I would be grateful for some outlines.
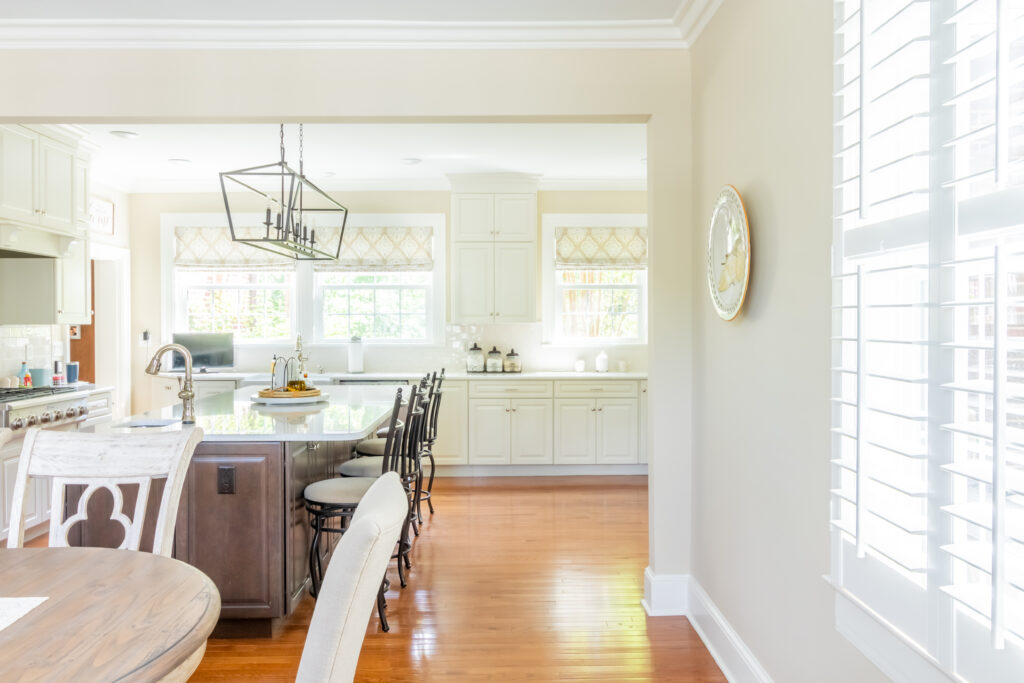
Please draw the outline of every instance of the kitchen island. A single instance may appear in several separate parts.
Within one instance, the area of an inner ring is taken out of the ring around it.
[[[196,425],[204,429],[204,438],[195,451],[184,486],[175,533],[174,557],[199,568],[213,580],[221,594],[221,620],[214,635],[271,635],[274,621],[291,613],[307,589],[309,526],[302,495],[307,484],[335,475],[336,466],[351,457],[353,445],[373,434],[390,416],[396,388],[384,386],[326,386],[321,388],[326,402],[280,406],[259,405],[249,401],[256,389],[249,387],[199,400],[196,404]],[[95,428],[102,433],[167,432],[181,429],[181,404],[137,415],[125,421]],[[90,520],[82,525],[78,543],[91,546],[117,546],[119,529],[103,522],[109,518],[110,502],[95,496],[90,502]],[[162,492],[162,482],[154,482],[142,548],[151,545],[156,504]],[[127,515],[134,509],[134,492],[126,492],[124,506]],[[77,496],[69,495],[68,506],[77,505]],[[325,543],[325,556],[332,549]]]

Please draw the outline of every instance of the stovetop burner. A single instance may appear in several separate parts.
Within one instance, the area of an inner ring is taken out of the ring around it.
[[[76,391],[75,387],[31,387],[27,388],[19,387],[14,388],[0,388],[0,403],[64,393]]]

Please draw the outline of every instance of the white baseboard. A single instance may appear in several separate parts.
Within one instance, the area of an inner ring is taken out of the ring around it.
[[[442,465],[438,464],[436,477],[496,477],[529,476],[535,477],[554,476],[602,475],[648,475],[647,464],[635,465]]]
[[[772,683],[772,680],[753,654],[702,588],[695,578],[691,576],[687,584],[688,591],[689,621],[730,683]]]
[[[653,617],[662,616],[685,616],[688,611],[688,594],[687,585],[690,580],[690,576],[686,574],[655,574],[648,566],[644,573],[644,597],[641,603],[648,615]]]

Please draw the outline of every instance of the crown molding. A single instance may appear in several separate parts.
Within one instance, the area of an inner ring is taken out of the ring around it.
[[[679,29],[682,42],[689,48],[693,45],[719,8],[725,0],[682,0],[672,20],[674,25]]]
[[[674,20],[546,22],[410,22],[388,21],[301,21],[279,22],[251,21],[59,20],[33,19],[29,20],[5,20],[0,27],[0,49],[435,49],[544,49],[559,48],[679,49],[689,47]]]

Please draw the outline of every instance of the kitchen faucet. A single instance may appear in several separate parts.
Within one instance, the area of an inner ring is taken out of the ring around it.
[[[185,359],[185,376],[183,385],[179,377],[179,389],[178,397],[183,400],[182,424],[195,424],[194,395],[192,374],[192,357],[190,351],[182,345],[173,343],[164,345],[158,349],[146,368],[145,373],[156,376],[161,370],[161,356],[167,351],[178,351]]]

